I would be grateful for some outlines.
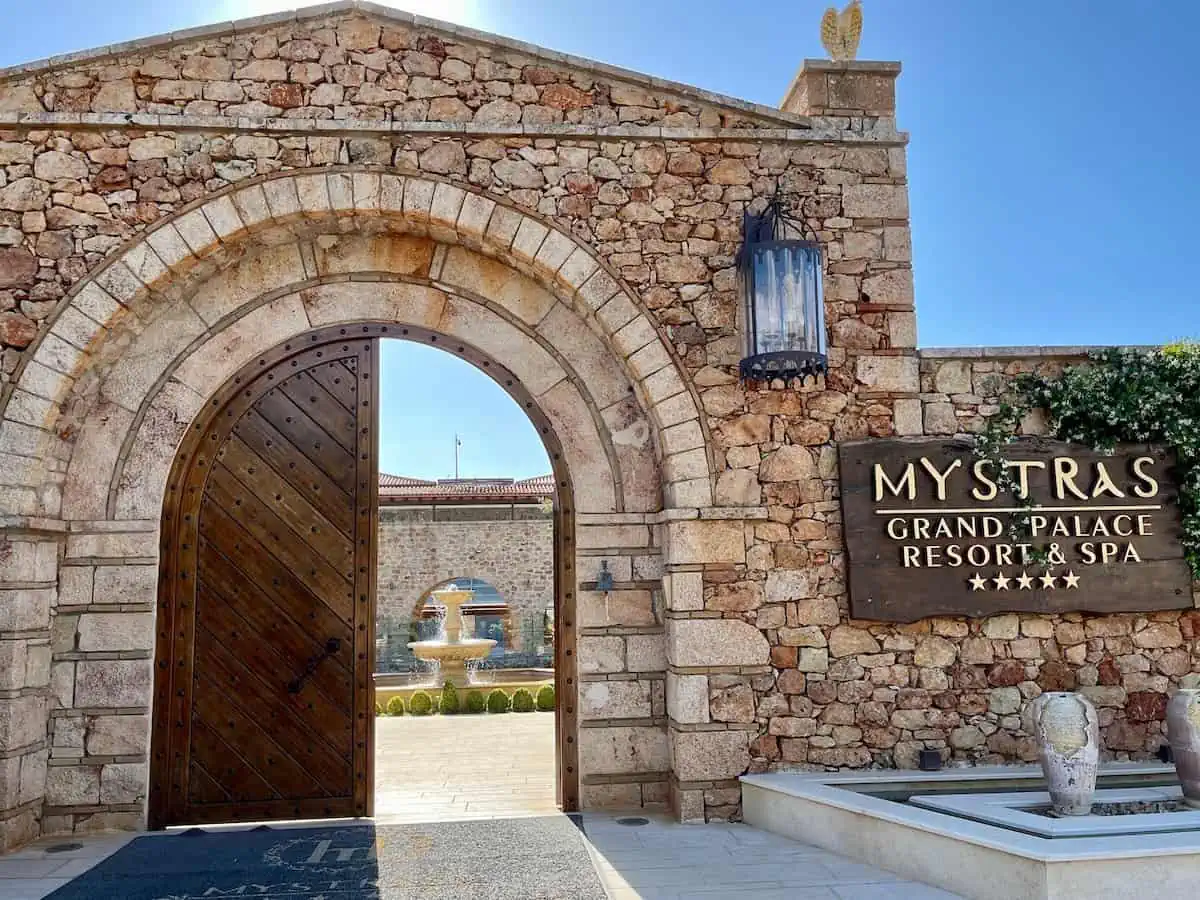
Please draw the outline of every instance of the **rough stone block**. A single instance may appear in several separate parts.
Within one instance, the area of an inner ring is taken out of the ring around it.
[[[631,672],[660,672],[666,669],[665,638],[664,634],[633,634],[626,637],[626,669]]]
[[[578,639],[578,657],[581,674],[604,674],[625,671],[625,646],[623,638],[612,636],[583,635]]]
[[[582,716],[586,719],[616,719],[645,718],[651,716],[650,681],[603,681],[601,682],[584,682],[580,684],[579,704]]]
[[[579,734],[580,766],[584,777],[596,775],[643,774],[668,771],[669,764],[666,729],[650,726],[620,726],[616,727],[581,727]]]
[[[664,578],[664,589],[667,608],[671,610],[683,611],[703,609],[703,572],[675,572]]]
[[[681,724],[700,724],[709,722],[708,676],[702,675],[681,675],[668,671],[666,681],[666,692],[667,714],[670,719]]]
[[[734,619],[672,619],[667,622],[667,659],[672,666],[684,668],[689,667],[764,665],[769,662],[769,644],[761,631],[745,622]]]
[[[745,559],[745,530],[740,522],[690,520],[670,522],[665,525],[666,547],[666,561],[672,565],[731,563],[742,563]]]
[[[147,660],[82,660],[78,662],[75,680],[75,708],[102,708],[145,707],[150,703],[151,683],[151,661]]]
[[[0,631],[41,630],[49,627],[50,607],[54,600],[55,592],[52,587],[42,589],[28,589],[0,590]]]
[[[11,751],[45,739],[47,732],[47,698],[39,696],[23,696],[8,698],[0,698],[0,751]]]
[[[52,766],[47,769],[46,788],[46,803],[50,806],[76,806],[97,804],[100,800],[100,766]]]
[[[147,781],[147,767],[145,763],[118,763],[103,766],[100,779],[100,802],[117,804],[134,803],[144,799]]]
[[[743,731],[720,731],[686,732],[672,731],[671,736],[671,755],[673,772],[678,779],[685,782],[717,780],[734,778],[744,773],[749,766],[750,760],[748,747],[751,734]]]
[[[154,645],[154,615],[150,612],[125,612],[120,613],[86,614],[80,616],[78,630],[78,649],[82,651],[107,651],[152,650]]]
[[[857,359],[856,370],[857,381],[874,390],[884,392],[917,392],[919,388],[919,377],[918,362],[915,357],[894,357],[862,356]]]
[[[119,566],[98,566],[95,571],[94,580],[93,601],[99,603],[153,603],[157,597],[157,587],[158,571],[157,566],[143,565],[123,565]]]

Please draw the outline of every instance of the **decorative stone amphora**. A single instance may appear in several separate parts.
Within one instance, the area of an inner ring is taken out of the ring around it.
[[[1168,739],[1182,788],[1184,801],[1189,807],[1200,808],[1200,689],[1178,689],[1167,705],[1167,725]]]
[[[1099,729],[1097,711],[1087,698],[1079,694],[1067,692],[1048,692],[1033,700],[1026,708],[1027,728],[1037,741],[1039,757],[1048,785],[1054,816],[1082,816],[1090,814],[1097,780],[1099,757]]]

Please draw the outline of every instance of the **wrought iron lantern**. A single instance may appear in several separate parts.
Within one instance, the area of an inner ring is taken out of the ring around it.
[[[822,287],[822,253],[816,234],[802,221],[788,215],[777,197],[772,199],[761,214],[744,213],[744,239],[739,258],[745,289],[747,348],[740,365],[741,378],[748,380],[790,379],[825,371],[827,362]]]

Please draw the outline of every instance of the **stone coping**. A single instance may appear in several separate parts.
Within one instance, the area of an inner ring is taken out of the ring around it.
[[[1149,350],[1160,349],[1160,345],[1050,345],[1046,346],[950,347],[921,348],[916,351],[921,359],[974,359],[983,360],[1006,359],[1019,359],[1033,357],[1048,357],[1052,358],[1073,357],[1086,357],[1089,353],[1111,349],[1115,346],[1126,350]]]
[[[50,57],[0,69],[0,82],[138,51],[161,49],[192,40],[241,34],[261,28],[357,11],[374,19],[444,32],[466,41],[489,45],[568,67],[595,73],[786,123],[803,123],[805,118],[768,105],[755,103],[670,80],[647,75],[585,57],[554,51],[526,42],[360,0],[339,0],[334,2],[289,11],[216,23]]]
[[[840,809],[851,813],[1040,862],[1057,862],[1193,855],[1200,853],[1200,831],[1170,833],[1080,837],[1068,841],[1047,839],[888,800],[854,790],[850,786],[869,786],[881,789],[891,784],[919,791],[919,785],[1022,779],[1043,779],[1040,767],[1034,766],[984,766],[931,773],[907,770],[883,770],[831,773],[771,773],[740,776],[742,787],[789,796],[801,802]],[[1112,763],[1101,766],[1100,775],[1131,775],[1170,776],[1175,772],[1172,766],[1135,763]]]
[[[180,114],[118,113],[0,112],[0,126],[23,129],[72,128],[211,131],[240,131],[291,134],[323,134],[349,136],[369,136],[399,134],[421,134],[503,138],[536,137],[594,140],[655,139],[685,141],[769,141],[789,143],[834,142],[899,147],[907,143],[907,133],[896,131],[889,121],[873,120],[872,128],[852,129],[848,118],[813,118],[789,128],[727,128],[619,125],[607,126],[568,124],[523,125],[491,125],[474,123],[266,117],[201,116]]]
[[[1006,828],[1016,829],[1047,838],[1066,838],[1191,830],[1200,832],[1200,809],[1185,811],[1116,816],[1087,815],[1058,818],[1027,812],[1030,808],[1050,806],[1052,800],[1047,792],[1024,791],[1012,792],[912,796],[908,802],[918,806]],[[1177,785],[1172,787],[1152,788],[1129,788],[1098,790],[1094,796],[1094,804],[1176,801],[1182,800],[1182,788]]]
[[[65,534],[68,529],[68,523],[60,519],[47,517],[0,515],[0,534],[24,533],[29,534]]]

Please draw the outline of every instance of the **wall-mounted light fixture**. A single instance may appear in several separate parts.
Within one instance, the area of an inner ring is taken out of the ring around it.
[[[608,592],[613,590],[613,576],[608,567],[607,560],[601,560],[601,567],[596,580],[596,590],[603,592]]]
[[[790,216],[777,194],[761,214],[744,213],[744,238],[738,261],[744,282],[747,338],[746,355],[740,364],[740,376],[746,380],[768,381],[775,378],[789,379],[824,372],[827,364],[822,286],[822,251],[815,232],[801,219]]]

